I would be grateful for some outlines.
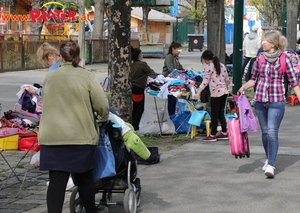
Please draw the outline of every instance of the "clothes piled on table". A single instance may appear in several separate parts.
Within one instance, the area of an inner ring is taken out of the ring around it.
[[[201,83],[203,79],[204,75],[199,71],[194,71],[190,69],[183,71],[174,70],[166,77],[162,76],[164,75],[159,75],[154,78],[148,77],[147,82],[147,86],[146,90],[148,94],[158,96],[158,97],[163,99],[167,99],[167,96],[170,94],[174,95],[175,97],[179,97],[184,93],[190,92],[190,96],[193,97],[195,93],[197,88]]]
[[[154,78],[150,77],[147,78],[147,87],[152,90],[155,91],[159,91],[162,85],[164,85],[166,82],[166,80],[164,76],[162,75],[158,75]]]
[[[37,95],[33,95],[29,93],[26,89],[27,87],[31,86],[36,90],[41,89],[42,87],[41,85],[37,84],[32,85],[24,84],[23,86],[22,84],[20,91],[16,94],[18,98],[18,104],[20,104],[22,110],[27,111],[31,113],[36,113],[40,114],[42,111],[42,104],[41,97]]]
[[[1,140],[5,141],[9,144],[2,144],[3,147],[0,147],[1,150],[10,149],[18,149],[22,151],[25,151],[29,149],[32,151],[38,151],[39,149],[38,143],[35,143],[37,136],[36,130],[39,125],[42,108],[42,104],[40,96],[31,95],[26,89],[26,87],[32,86],[36,89],[40,88],[38,84],[35,85],[22,85],[20,90],[17,94],[18,100],[16,101],[17,103],[12,110],[5,111],[3,116],[0,119],[0,132],[3,132],[0,135]],[[9,145],[14,143],[14,146]],[[35,144],[35,146],[31,145]]]
[[[25,134],[29,131],[34,129],[38,127],[39,123],[40,117],[39,115],[22,110],[10,110],[6,112],[4,112],[4,116],[2,116],[0,120],[1,124],[1,128],[5,128],[3,127],[10,128],[18,128],[18,132],[24,134]]]

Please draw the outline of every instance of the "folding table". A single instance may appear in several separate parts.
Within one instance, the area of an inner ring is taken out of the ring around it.
[[[158,123],[159,127],[159,131],[160,129],[159,134],[160,136],[164,136],[163,132],[162,131],[162,124],[165,118],[164,119],[165,114],[165,110],[167,110],[167,100],[164,100],[164,104],[162,116],[161,118],[159,115],[157,103],[156,96],[153,96],[154,100],[155,108],[157,116]]]
[[[156,112],[159,128],[160,130],[159,135],[162,136],[166,136],[166,134],[163,134],[162,127],[163,122],[165,118],[165,110],[167,110],[167,99],[164,100],[164,104],[163,111],[164,109],[162,116],[159,115],[158,111],[159,111],[158,107],[157,100],[158,97],[154,95],[147,93],[151,96],[153,96],[154,100],[154,104]],[[188,125],[187,122],[189,118],[190,120],[190,116],[184,117],[184,110],[180,104],[178,106],[178,114],[182,115],[182,119],[180,124],[175,130],[174,134],[167,134],[170,135],[174,135],[178,130],[180,128],[184,125]],[[192,104],[192,105],[194,104],[187,100],[189,95],[189,93],[181,93],[181,95],[177,97],[175,96],[177,100],[177,103],[183,102],[182,101],[179,100],[185,100],[183,101],[185,104],[189,105],[188,106]],[[188,136],[191,130],[191,127],[187,127],[187,136]],[[188,107],[188,111],[190,108],[191,107]]]
[[[25,173],[21,179],[16,172],[16,170],[22,161],[23,161],[30,151],[32,151],[33,147],[36,145],[37,141],[37,138],[32,145],[30,147],[21,157],[15,166],[12,166],[8,161],[3,154],[2,155],[3,150],[0,150],[0,154],[1,156],[8,166],[11,172],[10,172],[9,176],[5,179],[0,188],[0,192],[6,184],[8,180],[9,179],[13,177],[17,177],[16,178],[20,184],[21,184],[17,193],[15,196],[17,198],[20,193],[26,178],[27,174],[29,170],[28,168]]]

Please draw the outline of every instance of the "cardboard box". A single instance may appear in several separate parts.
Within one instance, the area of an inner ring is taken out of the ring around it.
[[[15,135],[4,137],[0,137],[0,150],[18,150],[18,141],[19,135],[17,134]]]

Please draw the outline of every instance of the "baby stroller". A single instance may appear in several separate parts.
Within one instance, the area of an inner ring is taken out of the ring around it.
[[[105,178],[95,181],[95,189],[96,193],[102,193],[100,201],[96,204],[98,208],[105,206],[112,205],[123,205],[124,209],[126,213],[136,213],[137,208],[140,204],[141,189],[140,180],[137,176],[137,163],[136,158],[133,152],[125,147],[122,139],[121,132],[112,127],[113,123],[109,122],[106,128],[111,144],[115,158],[116,175],[112,177]],[[84,208],[81,202],[79,195],[77,186],[75,186],[72,191],[70,198],[69,208],[71,213],[79,213],[84,212]],[[122,202],[112,202],[112,193],[122,193],[124,194]]]

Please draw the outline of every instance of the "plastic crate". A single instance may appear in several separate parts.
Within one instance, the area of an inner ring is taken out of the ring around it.
[[[15,135],[13,135],[5,137],[0,137],[0,150],[18,150],[18,141],[19,135],[17,134]]]

